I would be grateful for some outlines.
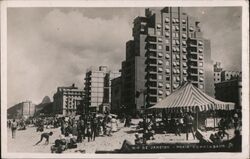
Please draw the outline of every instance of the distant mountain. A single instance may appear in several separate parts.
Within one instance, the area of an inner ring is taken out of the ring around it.
[[[35,114],[37,115],[41,113],[52,113],[53,109],[53,102],[51,102],[50,98],[47,96],[45,96],[40,104],[36,105],[36,112]]]

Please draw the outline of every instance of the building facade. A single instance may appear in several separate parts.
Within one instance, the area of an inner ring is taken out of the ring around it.
[[[229,71],[225,70],[221,72],[221,81],[227,81],[232,79],[236,79],[240,77],[241,76],[241,72],[237,71]]]
[[[32,101],[25,101],[20,103],[19,103],[13,106],[7,110],[8,118],[17,118],[28,117],[32,117],[34,115],[35,111],[35,104],[32,103]]]
[[[66,87],[58,87],[56,92],[53,97],[54,100],[53,105],[53,112],[56,114],[61,114],[65,116],[77,115],[77,111],[82,110],[84,111],[85,108],[82,101],[84,100],[84,91],[80,89],[79,89],[73,84],[72,86]]]
[[[120,76],[120,72],[116,71],[110,71],[107,66],[100,66],[98,69],[94,67],[89,68],[86,73],[85,78],[85,85],[84,89],[86,93],[86,104],[88,107],[90,111],[98,111],[103,112],[110,111],[111,107],[111,80],[119,76]]]
[[[214,82],[215,84],[221,82],[221,73],[223,69],[222,70],[221,63],[220,62],[216,62],[214,65]]]
[[[237,109],[241,109],[242,107],[242,82],[241,77],[237,78],[236,78],[220,82],[215,84],[215,95],[216,99],[227,102],[231,102],[235,103],[235,105]]]
[[[182,12],[182,8],[176,7],[166,7],[162,9],[156,8],[145,9],[145,17],[138,17],[134,19],[133,36],[133,40],[128,41],[126,44],[126,59],[122,63],[122,103],[131,114],[144,109],[144,106],[149,107],[157,103],[176,90],[181,85],[185,82],[190,81],[196,86],[213,97],[214,93],[213,72],[213,64],[211,57],[210,41],[203,38],[199,22],[194,18]],[[144,96],[142,95],[135,97],[135,92],[137,91],[146,92],[146,101],[144,104]]]
[[[120,114],[122,110],[121,98],[122,98],[121,94],[122,88],[122,80],[121,75],[120,77],[114,78],[111,82],[111,113],[118,114]]]

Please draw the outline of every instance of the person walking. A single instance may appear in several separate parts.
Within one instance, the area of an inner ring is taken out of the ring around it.
[[[19,124],[17,122],[14,118],[13,121],[11,124],[12,138],[14,139],[16,136],[17,125]]]

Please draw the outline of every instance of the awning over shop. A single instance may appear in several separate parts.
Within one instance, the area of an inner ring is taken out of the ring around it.
[[[214,110],[230,110],[234,109],[234,103],[228,102],[223,102],[213,98],[203,92],[203,91],[196,87],[191,83],[186,82],[183,86],[179,88],[174,92],[170,95],[155,105],[147,109],[167,109],[171,111],[172,110],[177,110],[192,111],[196,109],[199,109],[199,111]]]

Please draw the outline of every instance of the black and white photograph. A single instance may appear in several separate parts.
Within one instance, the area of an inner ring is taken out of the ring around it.
[[[6,157],[38,157],[58,155],[64,157],[77,155],[78,157],[116,155],[123,157],[134,155],[172,155],[171,157],[185,158],[200,155],[200,158],[217,157],[231,158],[238,155],[242,158],[247,158],[249,154],[249,60],[249,46],[248,1],[238,1],[230,4],[223,1],[217,5],[212,3],[183,3],[154,3],[153,1],[133,3],[129,2],[125,3],[90,3],[86,1],[77,5],[70,5],[54,1],[48,4],[31,2],[19,3],[4,1],[1,6],[1,144]]]

